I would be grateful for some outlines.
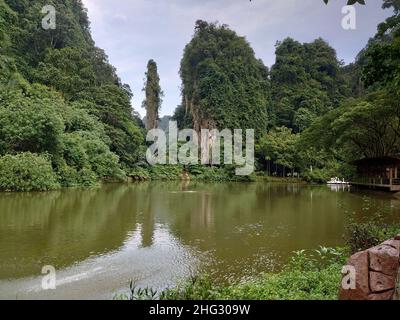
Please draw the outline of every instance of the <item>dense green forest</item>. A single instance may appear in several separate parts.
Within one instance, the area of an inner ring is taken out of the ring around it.
[[[284,176],[298,171],[305,180],[320,182],[337,175],[348,177],[353,173],[350,161],[364,157],[395,154],[400,152],[400,114],[399,110],[400,64],[400,1],[384,0],[383,7],[393,9],[394,15],[378,27],[378,32],[361,52],[354,63],[346,66],[337,58],[335,50],[323,39],[303,44],[289,38],[276,43],[276,62],[270,70],[259,60],[248,42],[225,25],[200,21],[196,23],[193,38],[184,50],[180,71],[182,82],[182,102],[173,115],[180,127],[207,128],[255,128],[257,135],[256,153],[258,170],[267,174]],[[145,128],[131,104],[132,92],[128,85],[122,83],[103,50],[97,47],[91,37],[87,13],[80,0],[0,0],[0,172],[0,189],[9,191],[42,190],[74,186],[91,186],[104,179],[125,179],[127,173],[135,172],[147,177],[157,176],[160,171],[164,178],[179,178],[180,168],[163,169],[147,167],[145,163]],[[162,96],[156,62],[150,59],[146,76],[144,105],[150,115],[153,128],[161,106]],[[45,31],[41,25],[42,17],[41,8],[49,3],[57,7],[57,29]],[[224,180],[230,174],[213,169],[205,175],[204,169],[194,168],[192,172],[201,172],[206,177],[217,176]]]
[[[101,178],[124,178],[124,171],[138,162],[144,146],[144,133],[141,122],[133,111],[130,102],[132,95],[129,86],[122,84],[113,66],[109,64],[104,51],[96,47],[91,37],[87,13],[80,1],[73,0],[63,1],[59,0],[49,1],[0,0],[0,150],[1,190],[45,190],[63,186],[93,185]],[[57,9],[57,28],[53,30],[44,30],[41,26],[42,17],[41,8],[47,4],[53,4]]]
[[[257,150],[258,170],[273,175],[286,176],[295,172],[300,173],[303,179],[322,183],[334,175],[349,178],[354,174],[354,168],[348,163],[361,158],[396,154],[400,152],[399,66],[399,35],[400,1],[383,0],[383,9],[393,9],[394,15],[378,26],[378,32],[350,65],[345,65],[337,59],[336,51],[322,38],[309,43],[302,43],[290,38],[276,42],[276,62],[269,71],[255,56],[247,41],[224,26],[202,21],[197,22],[193,39],[185,49],[181,67],[183,103],[176,110],[174,117],[182,127],[190,125],[196,128],[199,124],[220,128],[251,127],[258,131]]]

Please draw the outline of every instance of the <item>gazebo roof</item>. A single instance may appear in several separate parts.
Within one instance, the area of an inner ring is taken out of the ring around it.
[[[400,155],[395,155],[397,156],[388,156],[372,158],[366,158],[352,162],[352,164],[359,167],[362,166],[372,166],[393,165],[400,165]]]

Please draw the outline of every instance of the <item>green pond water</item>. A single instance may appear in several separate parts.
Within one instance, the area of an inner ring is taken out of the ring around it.
[[[344,187],[331,189],[327,186],[312,186],[292,184],[242,183],[205,184],[199,183],[157,183],[136,184],[110,184],[94,189],[72,189],[46,193],[24,193],[12,194],[0,193],[0,299],[112,299],[115,294],[127,291],[131,279],[139,286],[149,286],[159,289],[169,287],[197,272],[207,272],[217,281],[227,282],[254,277],[260,273],[277,271],[297,249],[316,249],[320,246],[338,246],[344,243],[345,211],[358,211],[363,203],[363,196],[368,195],[377,205],[390,207],[395,214],[400,213],[400,200],[391,194],[379,193],[368,193]],[[53,290],[42,290],[42,266],[51,265],[56,269],[57,288]]]

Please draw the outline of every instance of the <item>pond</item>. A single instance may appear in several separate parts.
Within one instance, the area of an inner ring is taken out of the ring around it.
[[[331,189],[326,186],[312,186],[296,184],[242,183],[223,183],[215,184],[193,183],[171,183],[155,182],[136,184],[110,184],[94,189],[70,189],[46,193],[30,193],[0,194],[0,299],[112,299],[115,294],[127,291],[131,279],[138,286],[150,286],[156,289],[165,289],[196,273],[207,272],[217,281],[228,282],[254,277],[261,272],[273,272],[278,270],[297,249],[316,249],[320,246],[342,246],[345,227],[345,211],[360,211],[366,194],[380,206],[389,206],[395,213],[400,213],[400,200],[390,194],[380,193],[368,193],[347,188]],[[42,268],[48,264],[56,269],[57,289],[53,290],[42,290]]]

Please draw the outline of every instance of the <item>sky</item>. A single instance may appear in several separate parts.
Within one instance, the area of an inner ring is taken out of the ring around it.
[[[123,82],[130,85],[134,93],[133,104],[134,109],[144,116],[146,111],[140,107],[145,95],[142,91],[148,59],[153,59],[157,62],[163,91],[165,95],[160,116],[172,115],[177,105],[181,102],[179,68],[184,48],[193,36],[195,21],[199,19],[226,24],[241,36],[245,36],[254,50],[257,58],[262,59],[269,68],[275,61],[275,43],[289,36],[301,42],[310,42],[319,37],[325,39],[337,52],[338,58],[346,63],[351,63],[370,38],[375,34],[377,25],[391,15],[390,10],[381,10],[381,0],[367,0],[367,6],[356,5],[356,30],[346,30],[342,29],[342,8],[347,0],[331,0],[327,6],[321,0],[240,0],[82,0],[90,17],[92,34],[97,46],[105,50],[111,63],[115,66]]]

